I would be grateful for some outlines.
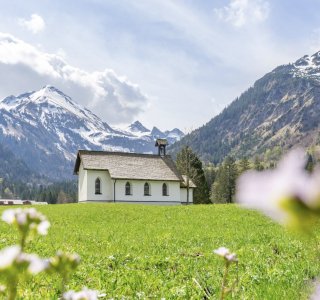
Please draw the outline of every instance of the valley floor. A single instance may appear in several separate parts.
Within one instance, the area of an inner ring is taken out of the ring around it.
[[[310,292],[310,284],[320,273],[320,264],[315,240],[291,235],[275,224],[255,212],[243,210],[234,205],[223,205],[159,207],[155,206],[107,204],[68,204],[36,207],[47,216],[51,223],[48,236],[38,238],[28,244],[26,251],[39,253],[43,257],[50,257],[59,249],[69,252],[77,252],[82,258],[81,264],[69,283],[68,288],[78,290],[85,286],[107,294],[106,299],[161,299],[203,299],[204,293],[194,282],[194,278],[216,299],[219,294],[223,268],[223,260],[211,252],[217,247],[224,246],[237,253],[239,260],[239,284],[234,299],[307,299]],[[58,299],[59,281],[57,277],[47,279],[39,274],[33,281],[20,287],[20,295],[25,299]],[[2,221],[0,227],[0,248],[17,243],[17,232]],[[232,268],[230,274],[233,279],[236,275],[236,268]],[[35,289],[35,284],[39,284],[39,288]],[[5,208],[0,208],[1,213]]]

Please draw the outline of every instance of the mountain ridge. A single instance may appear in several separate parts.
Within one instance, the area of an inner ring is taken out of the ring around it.
[[[51,85],[47,85],[38,91],[24,93],[18,96],[10,96],[0,100],[0,144],[6,145],[18,159],[24,160],[29,168],[40,174],[45,174],[54,178],[70,178],[72,174],[72,166],[78,149],[102,150],[115,151],[150,153],[155,152],[154,143],[155,136],[138,121],[130,125],[132,130],[122,130],[109,125],[90,111],[74,101],[61,91]],[[168,137],[171,144],[182,136],[168,136],[174,133],[175,129],[166,133],[159,132]]]
[[[174,154],[185,145],[191,146],[200,156],[206,162],[220,163],[228,154],[237,157],[259,155],[278,147],[285,151],[296,145],[309,147],[320,143],[319,129],[320,99],[320,51],[310,56],[305,56],[299,59],[295,63],[279,66],[256,81],[253,86],[244,92],[219,114],[204,125],[187,135],[171,147],[170,151]]]

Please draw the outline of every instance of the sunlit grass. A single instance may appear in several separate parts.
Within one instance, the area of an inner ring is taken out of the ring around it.
[[[310,291],[310,286],[320,272],[320,266],[315,239],[303,239],[289,234],[277,225],[255,212],[243,210],[234,205],[183,206],[167,207],[134,205],[100,204],[69,204],[36,207],[47,216],[51,223],[48,236],[38,238],[27,245],[26,252],[37,252],[42,257],[53,256],[58,249],[70,252],[77,252],[83,260],[68,286],[71,289],[79,290],[84,286],[93,289],[97,289],[107,294],[106,298],[123,299],[153,298],[180,299],[203,299],[204,292],[194,284],[193,277],[216,298],[219,294],[223,262],[211,252],[220,246],[224,246],[237,253],[239,260],[239,285],[234,297],[241,299],[305,299]],[[57,299],[60,282],[57,277],[53,278],[38,274],[33,281],[21,286],[19,294],[25,299]],[[1,221],[0,226],[0,248],[16,243],[19,235],[8,225]],[[235,270],[230,276],[235,276]]]

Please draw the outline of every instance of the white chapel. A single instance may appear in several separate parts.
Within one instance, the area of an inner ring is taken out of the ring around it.
[[[175,164],[170,155],[166,155],[166,149],[167,141],[163,139],[158,139],[155,145],[158,149],[158,155],[118,152],[79,150],[77,156],[74,169],[74,174],[78,175],[78,202],[114,202],[154,204],[163,205],[193,204],[193,191],[196,186],[189,179],[189,197],[187,197],[187,189],[186,176],[182,176],[177,169]]]

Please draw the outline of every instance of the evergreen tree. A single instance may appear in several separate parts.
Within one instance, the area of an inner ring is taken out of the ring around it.
[[[264,167],[261,162],[258,156],[256,156],[254,162],[254,169],[258,171],[260,171],[264,170]]]
[[[211,191],[211,201],[214,203],[232,203],[234,198],[236,185],[236,181],[238,174],[237,166],[233,157],[228,156],[224,161],[218,171],[216,181],[213,183]]]
[[[211,186],[210,197],[211,202],[214,203],[226,203],[226,191],[224,183],[225,183],[226,179],[226,174],[223,169],[223,165],[220,165],[220,166],[217,171],[215,180]]]
[[[313,156],[309,153],[308,152],[307,162],[305,168],[307,171],[311,173],[313,171],[314,167],[314,161]]]
[[[239,175],[246,171],[250,169],[250,163],[247,157],[244,157],[240,160],[239,165]]]
[[[192,180],[195,184],[197,186],[194,191],[193,200],[195,204],[203,204],[210,203],[209,196],[209,191],[207,183],[204,172],[202,167],[202,163],[196,154],[192,150],[190,147],[186,146],[181,149],[181,151],[177,154],[176,163],[177,167],[180,173],[186,176],[187,186],[187,204],[189,200],[189,180]]]
[[[204,171],[208,187],[212,186],[213,182],[215,181],[216,175],[216,169],[214,165],[210,163],[204,167]]]

